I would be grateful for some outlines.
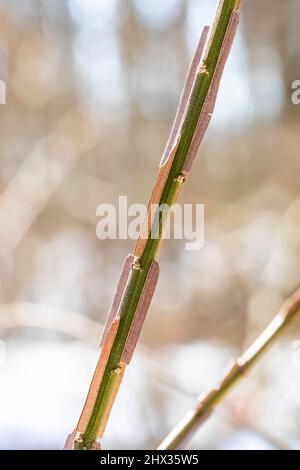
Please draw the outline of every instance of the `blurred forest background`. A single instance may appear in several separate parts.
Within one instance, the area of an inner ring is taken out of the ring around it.
[[[180,95],[188,65],[204,24],[209,24],[217,0],[0,0],[0,77],[7,85],[6,105],[0,105],[0,186],[0,257],[0,448],[60,448],[77,421],[98,355],[99,338],[124,257],[132,250],[133,242],[124,240],[99,241],[96,236],[96,207],[103,202],[117,204],[119,195],[127,195],[130,203],[147,201]],[[292,82],[300,79],[300,2],[296,0],[254,0],[242,2],[242,22],[222,82],[214,117],[180,201],[205,204],[205,246],[200,252],[184,251],[184,240],[165,243],[161,258],[161,277],[134,360],[128,370],[109,423],[104,441],[104,448],[154,448],[196,400],[200,392],[215,384],[229,359],[243,350],[273,317],[285,296],[300,282],[300,161],[299,157],[300,107],[291,103]],[[296,323],[215,413],[189,445],[194,449],[300,448],[300,361],[296,361],[300,335],[300,324]]]

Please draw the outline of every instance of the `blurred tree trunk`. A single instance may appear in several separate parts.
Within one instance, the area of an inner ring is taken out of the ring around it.
[[[140,12],[132,0],[122,0],[119,5],[119,10],[123,20],[119,23],[118,35],[123,81],[128,99],[129,114],[127,131],[128,147],[135,150],[126,161],[126,165],[131,164],[133,171],[136,164],[141,160],[151,162],[156,165],[161,153],[169,131],[171,121],[176,109],[188,62],[185,31],[186,1],[178,0],[176,13],[171,21],[166,21],[163,27],[152,23],[142,18]]]
[[[300,44],[299,28],[300,20],[300,4],[299,0],[263,0],[251,0],[251,2],[245,2],[243,6],[244,15],[243,15],[245,39],[249,50],[249,68],[252,80],[257,70],[262,67],[271,62],[276,65],[282,82],[283,100],[280,117],[283,118],[294,119],[299,118],[299,108],[291,103],[291,97],[292,92],[291,87],[292,81],[300,79],[300,62],[299,58]],[[262,81],[261,86],[267,87],[268,83]]]

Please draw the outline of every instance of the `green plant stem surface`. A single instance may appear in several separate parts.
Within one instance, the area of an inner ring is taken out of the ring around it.
[[[149,237],[140,260],[140,269],[132,269],[120,308],[120,323],[103,376],[93,410],[85,432],[83,436],[83,442],[76,448],[81,449],[90,449],[97,436],[98,426],[107,408],[116,377],[114,369],[118,367],[139,300],[141,296],[150,266],[156,255],[160,240]],[[191,144],[198,120],[208,93],[229,21],[235,6],[235,0],[225,0],[222,8],[207,57],[205,61],[205,70],[200,69],[197,73],[191,94],[186,115],[180,130],[181,136],[166,183],[161,196],[159,205],[167,204],[170,208],[176,196],[178,186],[183,183],[177,182],[177,177],[181,174],[189,148]],[[159,217],[154,217],[154,223],[161,223]]]

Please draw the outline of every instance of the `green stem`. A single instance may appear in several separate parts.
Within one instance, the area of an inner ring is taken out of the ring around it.
[[[156,239],[149,236],[144,250],[140,259],[140,270],[132,269],[120,308],[120,323],[102,379],[92,413],[84,434],[82,443],[77,448],[90,449],[97,436],[98,425],[106,410],[110,399],[115,379],[114,369],[118,366],[134,316],[151,264],[157,253],[162,231],[159,229],[160,237]],[[161,196],[159,205],[165,204],[171,207],[175,199],[179,183],[177,177],[181,174],[186,157],[194,135],[199,116],[202,110],[213,76],[231,15],[236,5],[236,0],[224,0],[213,35],[210,47],[205,60],[205,70],[198,70],[189,101],[187,112],[181,128],[181,138],[164,188]],[[159,217],[154,217],[154,223],[162,224]]]

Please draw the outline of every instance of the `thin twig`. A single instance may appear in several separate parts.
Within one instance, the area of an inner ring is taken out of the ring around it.
[[[238,7],[240,3],[236,0],[220,0],[211,30],[204,29],[187,77],[179,107],[167,146],[161,161],[157,177],[152,190],[145,222],[133,253],[125,261],[116,293],[109,315],[102,343],[102,351],[79,422],[67,445],[73,449],[89,449],[96,448],[95,441],[103,435],[109,415],[126,367],[131,359],[158,279],[159,269],[157,258],[167,214],[161,217],[161,207],[168,208],[168,213],[183,186],[198,148],[211,117],[214,107],[221,77],[233,40],[239,18]],[[159,206],[152,218],[152,209],[155,204]]]
[[[182,448],[194,435],[202,424],[211,414],[216,406],[225,396],[228,392],[259,359],[266,349],[278,336],[282,331],[300,311],[300,288],[289,297],[284,302],[279,312],[272,321],[262,333],[243,354],[237,360],[230,363],[222,379],[216,388],[205,394],[200,397],[195,409],[191,410],[164,440],[159,447],[160,450],[168,450]]]

